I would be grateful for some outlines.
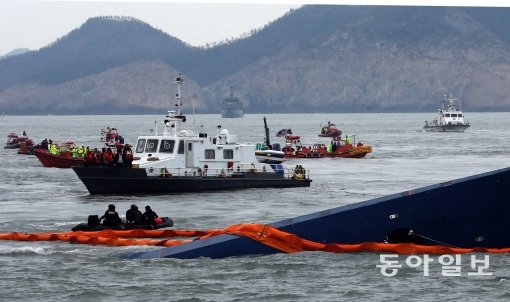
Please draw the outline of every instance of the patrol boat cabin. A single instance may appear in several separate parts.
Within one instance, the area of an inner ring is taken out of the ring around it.
[[[229,134],[228,130],[218,126],[217,136],[209,136],[205,133],[194,134],[191,130],[182,130],[178,132],[175,117],[175,112],[171,111],[165,127],[165,133],[160,136],[142,136],[138,138],[134,154],[133,167],[147,169],[148,175],[179,176],[197,175],[206,176],[231,176],[234,172],[259,171],[270,173],[275,173],[279,171],[283,171],[283,167],[279,167],[276,170],[266,164],[259,164],[255,154],[255,145],[237,143],[237,136]]]

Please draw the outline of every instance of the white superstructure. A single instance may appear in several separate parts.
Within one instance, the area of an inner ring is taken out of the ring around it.
[[[255,155],[255,145],[238,143],[236,135],[230,134],[228,130],[218,126],[217,132],[214,136],[210,136],[206,133],[195,133],[191,130],[181,128],[181,124],[186,122],[186,117],[180,112],[181,102],[181,87],[184,79],[179,75],[176,79],[177,89],[175,110],[169,111],[164,121],[164,127],[162,135],[150,135],[138,137],[136,145],[133,151],[134,155],[133,167],[147,169],[148,175],[173,176],[209,176],[228,177],[237,172],[264,172],[268,173],[283,172],[281,167],[276,168],[264,163],[259,163]]]
[[[456,105],[457,98],[453,98],[452,90],[448,98],[446,94],[444,97],[443,104],[443,108],[438,109],[436,116],[431,122],[426,121],[425,123],[424,130],[428,131],[443,132],[464,132],[466,128],[470,127],[469,123],[465,121],[463,112]]]

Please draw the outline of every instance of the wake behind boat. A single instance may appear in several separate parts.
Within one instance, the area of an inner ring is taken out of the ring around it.
[[[206,133],[200,133],[196,134],[190,130],[181,129],[181,124],[186,121],[186,116],[180,113],[181,101],[181,87],[183,83],[183,76],[178,76],[174,82],[177,86],[175,110],[169,111],[164,121],[164,129],[161,135],[138,136],[132,167],[73,167],[75,172],[91,194],[129,194],[133,193],[152,194],[223,190],[246,188],[258,188],[275,187],[279,188],[296,187],[309,187],[311,182],[308,171],[301,169],[289,169],[280,164],[259,163],[255,155],[255,145],[238,143],[236,135],[231,135],[227,129],[223,129],[219,125],[215,136],[210,136]]]
[[[436,117],[430,122],[426,121],[425,122],[424,130],[430,132],[463,132],[470,127],[470,124],[464,120],[464,114],[456,104],[457,99],[453,97],[452,90],[448,98],[446,94],[444,97],[443,104],[443,108],[438,110]]]

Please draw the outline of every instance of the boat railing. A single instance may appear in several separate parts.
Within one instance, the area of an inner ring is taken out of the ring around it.
[[[186,177],[231,177],[245,173],[258,174],[282,174],[285,179],[309,179],[310,175],[310,171],[303,168],[299,165],[293,168],[285,167],[280,164],[271,165],[267,164],[236,164],[229,168],[210,168],[206,167],[200,168],[201,167],[187,168],[171,168],[167,167],[153,168],[146,168],[147,174],[153,176],[168,177],[172,177],[176,176],[181,177],[185,176]]]

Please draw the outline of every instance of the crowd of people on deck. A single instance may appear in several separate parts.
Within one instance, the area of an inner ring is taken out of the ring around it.
[[[85,166],[92,166],[115,167],[132,167],[133,153],[130,145],[126,144],[126,145],[115,148],[102,148],[100,152],[97,147],[92,150],[87,151],[84,156]]]
[[[57,155],[68,151],[72,158],[83,158],[85,162],[85,166],[121,167],[132,167],[133,154],[130,144],[120,145],[116,147],[105,147],[100,150],[97,148],[92,149],[88,146],[83,145],[79,146],[71,143],[58,145],[53,143],[51,139],[45,139],[36,147],[42,149],[47,149],[50,154]]]
[[[338,148],[342,146],[342,141],[341,137],[336,137],[332,139],[329,145],[327,145],[327,152],[332,153],[330,152],[335,152]],[[347,144],[351,144],[351,138],[347,135],[345,135],[345,138],[344,143]]]
[[[159,224],[163,222],[154,211],[148,206],[145,207],[145,211],[143,214],[134,203],[126,213],[126,223],[134,225],[150,225]],[[119,225],[123,223],[119,215],[115,209],[115,205],[109,204],[107,210],[104,215],[98,219],[102,222],[104,226],[115,226]]]

